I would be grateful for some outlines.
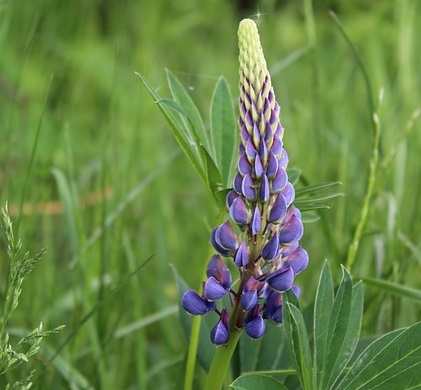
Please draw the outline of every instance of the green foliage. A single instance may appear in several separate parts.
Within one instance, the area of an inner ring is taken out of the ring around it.
[[[308,330],[313,328],[309,319],[323,257],[333,259],[332,272],[343,263],[361,214],[373,137],[373,123],[367,100],[367,89],[355,56],[327,11],[334,9],[363,62],[375,98],[383,90],[383,101],[379,113],[382,131],[377,178],[353,270],[354,279],[374,278],[377,284],[365,282],[365,309],[359,345],[349,367],[369,340],[421,320],[421,308],[416,297],[420,287],[421,188],[418,158],[420,153],[421,51],[421,5],[418,0],[340,1],[259,1],[259,9],[237,10],[238,2],[185,0],[171,3],[166,0],[117,2],[76,0],[71,2],[7,0],[0,3],[0,201],[9,200],[10,213],[17,218],[22,197],[24,201],[19,231],[28,248],[48,248],[43,260],[24,283],[24,289],[9,328],[10,343],[31,332],[28,328],[15,335],[15,325],[36,328],[38,323],[65,324],[68,333],[76,332],[51,363],[38,371],[32,382],[40,389],[95,388],[182,388],[188,343],[174,315],[151,317],[179,303],[175,283],[168,262],[173,263],[190,286],[198,287],[209,250],[209,229],[218,218],[214,200],[208,193],[207,177],[199,147],[193,155],[180,137],[189,158],[175,158],[181,149],[171,127],[156,108],[160,105],[173,122],[183,128],[183,109],[171,96],[164,67],[168,67],[191,96],[211,137],[210,103],[221,73],[231,88],[231,103],[236,113],[238,74],[235,31],[243,14],[257,17],[285,129],[285,144],[290,157],[290,177],[301,171],[296,187],[297,202],[305,199],[299,192],[314,184],[342,182],[328,191],[346,195],[320,202],[325,208],[302,212],[306,224],[303,244],[310,254],[310,268],[296,279],[304,294],[300,300]],[[250,345],[251,357],[243,353],[244,369],[234,357],[233,377],[255,367],[256,371],[289,368],[289,356],[281,346],[283,328],[272,327],[267,335],[270,341]],[[99,299],[99,291],[121,279],[143,259],[153,254],[153,260],[111,299],[80,328],[79,323]],[[48,363],[63,342],[63,337],[50,337],[35,357]],[[0,290],[4,292],[9,263],[6,251],[0,250]],[[11,380],[24,381],[31,368],[22,363],[7,373]],[[204,371],[199,364],[193,372],[194,388],[203,388]],[[158,96],[151,99],[133,72],[141,73]],[[290,376],[284,382],[290,388],[299,388],[298,378]],[[53,173],[60,170],[67,182],[63,187]],[[117,331],[128,331],[124,337],[113,337]],[[6,387],[6,377],[1,376],[0,388]]]
[[[314,354],[310,350],[309,337],[304,319],[299,308],[288,300],[284,308],[285,325],[299,379],[304,390],[322,389],[341,390],[353,390],[367,388],[415,388],[421,385],[421,376],[420,372],[421,358],[420,336],[421,322],[401,330],[393,331],[380,337],[371,343],[355,357],[354,356],[359,339],[363,310],[363,290],[361,281],[353,285],[351,277],[347,270],[343,268],[343,275],[334,297],[332,277],[326,261],[320,277],[314,309]]]
[[[224,187],[230,189],[236,166],[236,154],[238,143],[238,133],[230,88],[225,78],[220,77],[217,82],[213,94],[210,111],[211,137],[215,152],[215,160],[220,169]]]
[[[13,344],[10,337],[8,328],[12,315],[18,306],[20,297],[22,292],[22,285],[24,280],[40,260],[44,252],[33,255],[23,247],[21,240],[15,236],[14,228],[8,212],[7,205],[1,211],[1,232],[4,237],[7,249],[8,267],[6,288],[3,294],[4,298],[0,320],[0,376],[3,375],[11,369],[20,364],[25,364],[29,362],[33,356],[39,352],[43,339],[50,334],[57,332],[60,328],[50,331],[44,331],[42,323],[36,328]],[[31,387],[31,382],[29,378],[27,381],[8,385],[10,389],[25,389]]]
[[[262,389],[273,390],[282,390],[287,389],[283,384],[283,383],[266,374],[262,373],[248,373],[236,379],[230,386],[231,389],[238,390]]]

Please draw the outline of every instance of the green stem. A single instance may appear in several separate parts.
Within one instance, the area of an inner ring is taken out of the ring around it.
[[[372,154],[369,166],[369,173],[366,191],[360,216],[357,227],[356,227],[352,241],[348,249],[347,259],[346,264],[348,269],[352,270],[355,262],[358,249],[367,221],[370,208],[371,201],[374,191],[376,180],[379,155],[380,133],[380,126],[379,119],[376,113],[373,115],[374,129],[374,136]]]
[[[231,334],[230,338],[227,344],[223,346],[216,349],[214,357],[207,377],[205,386],[204,390],[219,390],[221,389],[229,369],[231,359],[240,337],[241,333],[241,329],[234,329]]]
[[[195,367],[197,356],[198,343],[200,334],[200,329],[202,316],[195,316],[192,320],[192,324],[190,340],[187,359],[185,375],[184,390],[191,390],[193,387],[193,381],[194,377]]]

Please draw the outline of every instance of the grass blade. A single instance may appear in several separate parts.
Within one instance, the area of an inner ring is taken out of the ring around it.
[[[399,297],[411,299],[421,303],[421,290],[409,287],[396,283],[385,280],[378,279],[374,278],[364,277],[360,279],[370,286],[381,289],[386,293],[394,295]]]

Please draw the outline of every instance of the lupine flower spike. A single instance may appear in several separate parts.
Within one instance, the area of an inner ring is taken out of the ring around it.
[[[233,328],[244,328],[247,334],[254,339],[262,337],[265,331],[265,321],[270,320],[280,324],[282,320],[282,294],[290,289],[299,297],[300,289],[294,283],[294,278],[308,266],[308,253],[298,244],[303,234],[303,225],[300,211],[293,206],[294,188],[288,180],[287,170],[288,156],[282,141],[284,129],[279,120],[280,108],[274,93],[255,22],[249,19],[241,21],[238,32],[240,72],[239,126],[241,141],[239,148],[238,169],[232,189],[227,196],[226,202],[230,218],[212,231],[210,242],[217,253],[210,260],[202,295],[190,290],[183,295],[182,303],[186,311],[193,315],[204,315],[213,310],[218,313],[219,319],[210,333],[213,344],[219,345],[227,343]],[[233,290],[231,274],[225,262],[231,258],[239,272],[239,281],[237,289]],[[223,307],[224,303],[231,303],[231,307]],[[232,299],[222,299],[230,294]]]

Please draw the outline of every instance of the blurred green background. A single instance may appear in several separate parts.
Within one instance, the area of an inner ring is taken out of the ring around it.
[[[0,11],[0,203],[8,202],[11,213],[17,216],[23,192],[25,196],[20,231],[26,246],[34,250],[47,248],[46,257],[25,282],[22,303],[12,325],[22,329],[32,329],[41,319],[49,328],[65,324],[67,329],[49,338],[33,366],[37,369],[36,389],[94,388],[99,389],[181,389],[187,342],[176,319],[177,292],[169,264],[173,264],[190,285],[197,287],[209,252],[208,236],[217,214],[213,201],[185,158],[180,153],[163,118],[134,72],[140,72],[161,95],[168,96],[164,68],[169,68],[187,86],[209,126],[209,102],[218,76],[223,74],[230,83],[233,95],[237,96],[237,25],[243,16],[258,20],[263,45],[282,110],[281,119],[286,129],[285,141],[293,166],[300,168],[310,184],[340,180],[345,196],[334,201],[319,222],[306,225],[304,244],[312,258],[310,267],[297,281],[303,287],[303,304],[312,302],[319,269],[325,257],[337,268],[344,260],[359,214],[366,184],[372,136],[366,89],[353,55],[327,12],[334,9],[355,44],[368,71],[376,106],[381,89],[384,97],[379,113],[382,133],[378,179],[367,226],[357,258],[354,276],[379,277],[421,289],[421,230],[420,123],[417,119],[421,109],[421,4],[415,0],[353,1],[257,1],[75,0],[67,2],[56,0],[1,0]],[[421,318],[420,306],[367,288],[364,334],[374,334],[411,323]],[[40,131],[35,158],[26,190],[24,184],[38,127]],[[27,371],[20,367],[12,371],[8,379],[24,377]],[[150,261],[132,278],[127,275],[151,256]],[[6,265],[3,249],[0,256],[0,271],[3,275]],[[87,320],[86,316],[94,306],[97,310]]]

